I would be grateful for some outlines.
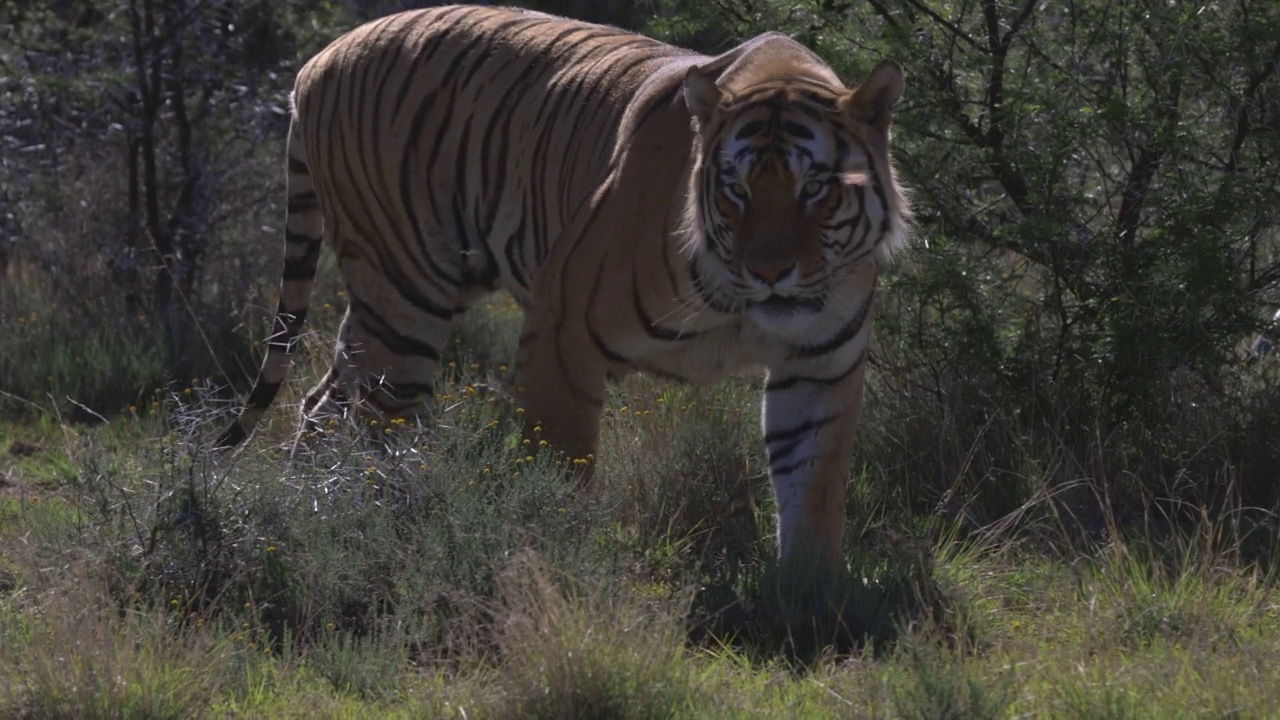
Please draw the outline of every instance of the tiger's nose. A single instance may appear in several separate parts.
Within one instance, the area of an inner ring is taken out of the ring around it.
[[[790,276],[796,269],[796,263],[770,263],[772,264],[745,265],[746,272],[752,277],[770,286],[774,285]]]

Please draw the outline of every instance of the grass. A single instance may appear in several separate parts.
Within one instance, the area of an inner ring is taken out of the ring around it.
[[[824,585],[781,574],[771,564],[772,511],[756,425],[757,390],[745,382],[697,391],[638,378],[613,389],[606,414],[599,482],[583,489],[549,456],[521,443],[515,411],[495,388],[506,378],[517,312],[501,299],[473,313],[445,364],[435,424],[425,428],[332,426],[313,452],[290,467],[280,451],[292,434],[293,410],[279,409],[244,453],[225,466],[210,465],[200,446],[228,416],[225,402],[206,384],[173,386],[143,412],[124,412],[106,424],[76,425],[51,410],[7,427],[8,481],[0,501],[0,715],[15,717],[832,717],[991,718],[1030,715],[1061,717],[1267,716],[1280,711],[1280,607],[1274,597],[1275,572],[1248,553],[1230,515],[1211,515],[1156,535],[1116,523],[1095,543],[1072,539],[1069,519],[1047,533],[1043,519],[1069,516],[1062,496],[1033,494],[1018,508],[1025,522],[997,522],[977,532],[953,521],[912,514],[895,488],[879,488],[874,454],[852,486],[848,580]]]

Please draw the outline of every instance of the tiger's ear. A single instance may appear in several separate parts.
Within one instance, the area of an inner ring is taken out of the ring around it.
[[[864,82],[840,100],[841,111],[871,125],[883,133],[887,132],[891,123],[893,108],[902,93],[904,84],[901,70],[893,61],[885,60],[878,64]]]
[[[695,67],[690,67],[686,74],[683,85],[683,95],[688,108],[700,125],[705,125],[709,120],[713,112],[719,105],[723,95],[712,78],[699,68]]]

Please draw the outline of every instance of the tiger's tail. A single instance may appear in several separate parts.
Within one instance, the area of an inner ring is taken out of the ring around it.
[[[279,306],[274,317],[272,333],[267,342],[267,353],[246,403],[234,422],[219,436],[214,446],[215,451],[225,451],[235,447],[248,438],[263,413],[269,408],[286,378],[292,363],[292,354],[303,328],[313,289],[323,239],[324,221],[318,193],[310,170],[306,148],[301,136],[299,122],[295,113],[287,143],[287,212],[284,243],[284,264],[281,278]]]

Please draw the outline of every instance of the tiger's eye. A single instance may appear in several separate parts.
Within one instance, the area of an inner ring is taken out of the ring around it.
[[[827,182],[817,179],[811,179],[802,186],[801,193],[801,199],[807,201],[812,201],[818,199],[825,194],[829,187]]]
[[[733,198],[746,202],[749,198],[749,191],[745,184],[737,181],[729,181],[725,188],[726,192]]]

